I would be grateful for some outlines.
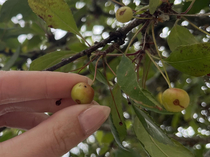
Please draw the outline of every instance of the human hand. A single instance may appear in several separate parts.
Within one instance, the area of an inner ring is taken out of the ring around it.
[[[77,82],[86,82],[91,83],[91,80],[86,77],[75,74],[54,72],[37,72],[15,71],[0,71],[0,127],[6,126],[7,127],[19,128],[28,130],[28,131],[7,141],[0,143],[0,156],[9,157],[60,157],[97,130],[100,126],[107,118],[110,112],[110,108],[98,105],[94,100],[92,104],[76,105],[74,101],[72,100],[70,95],[71,89]],[[54,113],[51,117],[43,113],[46,112],[50,112]]]

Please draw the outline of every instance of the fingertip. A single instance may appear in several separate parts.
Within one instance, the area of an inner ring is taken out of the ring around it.
[[[102,124],[108,117],[110,112],[110,108],[106,106],[94,105],[84,111],[78,116],[79,122],[80,124],[84,134],[86,135],[90,135],[99,128]]]
[[[87,81],[88,84],[91,85],[93,84],[93,80],[89,79],[91,78],[86,77]]]
[[[19,156],[36,156],[43,157],[48,156],[55,157],[60,156],[64,154],[74,147],[80,142],[84,140],[98,129],[107,118],[110,112],[110,108],[105,106],[97,105],[74,105],[63,109],[57,112],[52,116],[47,119],[32,129],[24,133],[23,134],[5,142],[6,143],[2,143],[2,147],[4,147],[4,151],[0,152],[0,156],[6,152],[10,156],[15,156],[18,152]],[[12,151],[8,151],[11,149]]]

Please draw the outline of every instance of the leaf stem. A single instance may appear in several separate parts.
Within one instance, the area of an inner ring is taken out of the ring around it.
[[[86,67],[92,62],[96,59],[97,56],[96,56],[93,58],[86,64],[82,67],[78,69],[72,70],[74,71],[79,70],[78,73],[78,74]]]
[[[94,77],[93,81],[91,85],[92,86],[96,78],[97,72],[97,67],[99,60],[104,56],[101,55],[96,62],[95,69]]]
[[[79,35],[78,36],[89,46],[87,47],[91,47],[91,46],[85,38],[79,33]]]
[[[116,76],[117,76],[113,70],[112,69],[107,62],[107,59],[106,58],[104,59],[106,64],[112,73]]]
[[[200,14],[184,14],[180,13],[182,14],[176,13],[177,14],[173,13],[175,14],[168,13],[170,14],[165,13],[165,15],[169,15],[182,16],[195,17],[206,16],[210,16],[210,13]]]
[[[193,5],[195,1],[196,0],[193,0],[188,8],[187,8],[185,12],[182,13],[185,14],[189,12]]]
[[[154,44],[157,52],[160,58],[160,60],[162,63],[165,74],[164,77],[166,74],[166,80],[169,86],[169,88],[171,88],[170,81],[170,80],[167,73],[164,62],[163,61],[162,57],[158,49],[158,48],[155,37],[154,30],[154,22],[152,25],[152,35]]]
[[[144,10],[147,10],[149,7],[149,5],[147,5],[143,7],[136,11],[136,14],[142,14],[140,13]]]
[[[147,18],[135,16],[133,16],[134,18],[139,19],[150,19],[151,20],[153,18]]]
[[[139,28],[134,35],[128,45],[126,49],[125,54],[126,55],[129,49],[129,48],[131,45],[135,38],[142,29],[143,27],[144,29],[145,24]]]
[[[186,18],[184,17],[182,17],[183,19],[187,21],[195,28],[207,35],[210,36],[210,33],[207,32],[201,29],[190,21]]]
[[[113,2],[121,6],[126,6],[124,4],[119,2],[115,0],[110,0]]]
[[[148,55],[150,59],[154,64],[162,75],[166,81],[169,87],[170,89],[171,87],[171,86],[170,82],[163,73],[159,66],[157,64],[154,60],[151,55],[148,51],[149,50],[145,50],[146,54]]]

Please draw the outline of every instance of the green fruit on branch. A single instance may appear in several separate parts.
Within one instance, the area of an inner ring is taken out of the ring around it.
[[[131,8],[126,6],[122,7],[120,7],[117,11],[115,15],[117,20],[118,21],[124,23],[130,21],[133,17],[133,12]]]
[[[76,86],[75,84],[71,91],[71,96],[74,101],[78,104],[87,104],[91,103],[94,97],[94,91],[92,87],[88,84],[84,82],[79,82],[81,83],[77,83]]]
[[[188,93],[184,90],[177,88],[170,88],[166,90],[163,93],[162,98],[163,106],[164,106],[166,110],[173,112],[179,112],[183,110],[188,107],[189,103],[190,103],[190,99]]]

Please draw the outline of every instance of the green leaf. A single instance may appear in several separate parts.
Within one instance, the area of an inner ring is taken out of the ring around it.
[[[110,105],[111,111],[109,119],[110,119],[111,130],[117,144],[123,149],[126,149],[122,146],[122,142],[126,136],[126,128],[124,119],[123,115],[122,106],[121,96],[122,97],[120,88],[118,84],[116,84],[113,89],[112,92],[113,96],[110,99]]]
[[[6,44],[6,43],[0,40],[0,51],[5,49],[7,45]]]
[[[4,66],[1,70],[6,70],[4,71],[10,70],[10,69],[14,64],[18,58],[20,53],[20,46],[19,46],[16,51],[9,60]]]
[[[2,6],[0,10],[0,22],[9,22],[13,16],[16,16],[17,14],[21,14],[25,20],[28,19],[30,19],[30,15],[34,14],[31,10],[28,4],[27,0],[7,0]]]
[[[207,74],[210,73],[210,43],[202,43],[198,44],[182,46],[179,47],[171,53],[169,57],[166,59],[164,61],[172,66],[178,70],[189,75],[196,76],[202,76]]]
[[[32,29],[27,27],[25,28],[26,27],[22,28],[19,27],[15,28],[17,27],[13,27],[11,28],[0,28],[0,33],[5,40],[5,38],[7,39],[12,38],[16,38],[20,35],[24,34],[35,33],[31,31],[33,30]]]
[[[96,79],[100,82],[108,86],[108,83],[106,79],[102,73],[100,73],[102,72],[97,69],[96,74]],[[89,70],[92,75],[95,75],[95,68],[93,64],[91,62],[89,65]]]
[[[33,71],[40,71],[50,67],[62,61],[62,59],[67,58],[73,55],[74,53],[75,55],[75,52],[69,51],[55,51],[40,57],[32,62],[30,66],[30,70]]]
[[[115,150],[113,153],[114,157],[141,157],[141,153],[140,155],[139,153],[134,151],[133,149],[129,149],[129,151],[121,150],[123,149],[117,149],[119,150]]]
[[[145,56],[144,54],[143,63],[143,74],[141,84],[142,82],[142,86],[143,88],[146,84],[147,79],[149,71],[151,66],[151,62],[152,62],[148,56],[147,53]]]
[[[97,132],[96,130],[95,137],[96,139],[99,144],[102,144],[102,142],[101,142],[104,135],[103,131],[98,130]]]
[[[0,142],[3,142],[8,140],[18,135],[17,134],[13,129],[8,129],[4,131],[2,136],[0,136]]]
[[[165,144],[161,143],[155,139],[149,134],[148,133],[143,126],[141,122],[138,118],[135,118],[134,125],[134,130],[138,139],[144,146],[146,150],[147,150],[151,157],[194,157],[194,155],[187,149],[183,146],[177,142],[173,141],[174,144],[172,145]]]
[[[101,147],[98,155],[100,156],[104,156],[105,153],[109,151],[110,147],[109,148],[109,144],[106,144]]]
[[[149,10],[150,14],[153,14],[160,5],[161,5],[162,1],[163,0],[150,0],[149,3]]]
[[[176,25],[172,28],[172,29],[168,37],[168,40],[167,41],[171,51],[173,51],[178,47],[182,45],[189,45],[198,43],[198,42],[194,36],[192,35],[188,29],[182,26]]]
[[[105,134],[104,135],[102,138],[101,142],[106,144],[110,144],[114,139],[113,134],[110,132],[109,132]]]
[[[47,23],[48,27],[59,28],[78,35],[81,36],[75,22],[74,18],[70,9],[69,8],[68,4],[63,0],[28,0],[29,5],[34,12]]]
[[[161,143],[172,145],[173,145],[173,143],[168,137],[151,119],[147,114],[138,108],[134,105],[132,105],[135,112],[138,118],[141,122],[145,129],[150,135],[152,137]]]
[[[188,14],[192,14],[199,13],[203,8],[205,11],[205,8],[208,8],[209,4],[209,0],[202,0],[202,4],[200,0],[195,0],[195,1],[192,7],[189,11]],[[186,4],[185,2],[184,5],[182,9],[183,12],[186,11],[186,10],[189,6],[191,3],[192,2],[187,2],[186,0]],[[192,1],[193,0],[188,0],[188,1]]]
[[[129,59],[125,56],[123,56],[117,70],[117,81],[123,91],[124,92],[133,100],[139,105],[150,110],[160,113],[168,113],[170,112],[166,111],[150,92],[144,89],[140,88],[140,87],[137,81],[137,78],[134,66],[131,61],[130,59]]]
[[[5,40],[2,42],[5,42],[7,48],[8,47],[11,49],[17,49],[20,45],[20,44],[17,38],[7,38],[2,40]]]

